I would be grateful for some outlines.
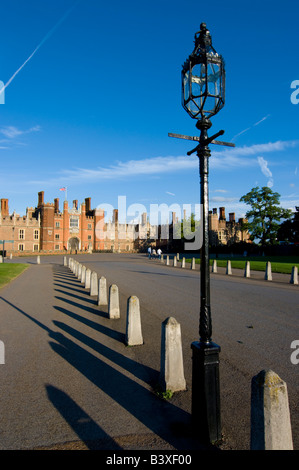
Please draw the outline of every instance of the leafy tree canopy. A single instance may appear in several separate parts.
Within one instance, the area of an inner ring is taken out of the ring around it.
[[[272,191],[269,187],[256,187],[251,189],[251,191],[241,197],[240,201],[252,207],[246,214],[246,218],[248,222],[244,224],[244,229],[246,229],[250,232],[252,240],[258,239],[262,246],[270,244],[271,245],[277,243],[277,233],[281,223],[285,220],[289,220],[291,216],[291,211],[280,207],[280,194]]]

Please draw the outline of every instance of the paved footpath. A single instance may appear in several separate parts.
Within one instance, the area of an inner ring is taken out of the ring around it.
[[[162,400],[153,393],[153,386],[157,382],[159,370],[159,345],[160,339],[156,339],[156,346],[145,345],[141,355],[140,349],[124,345],[125,315],[118,320],[108,320],[107,310],[99,308],[84,287],[62,263],[64,257],[41,257],[41,265],[36,265],[33,257],[29,267],[24,273],[0,290],[0,340],[5,344],[5,364],[0,366],[0,450],[36,449],[175,450],[200,450],[205,448],[190,433],[190,392],[178,393],[174,403]],[[151,354],[152,350],[151,366],[142,364],[142,354]],[[120,297],[121,310],[125,312],[127,299]]]

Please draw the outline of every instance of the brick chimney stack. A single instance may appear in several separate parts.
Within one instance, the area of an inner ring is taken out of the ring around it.
[[[9,216],[9,212],[8,199],[1,199],[1,213],[2,217],[6,217]]]

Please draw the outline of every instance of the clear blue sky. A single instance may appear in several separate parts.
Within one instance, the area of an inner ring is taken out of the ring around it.
[[[68,200],[78,199],[80,204],[87,197],[91,197],[93,208],[103,204],[118,205],[118,196],[127,196],[127,205],[142,204],[149,210],[150,204],[199,204],[198,158],[185,155],[195,143],[168,137],[169,132],[197,135],[196,121],[190,118],[181,105],[181,66],[193,49],[195,35],[204,21],[211,33],[214,47],[224,58],[226,65],[226,105],[214,119],[210,134],[225,129],[222,139],[236,143],[235,149],[211,145],[210,174],[210,208],[226,206],[226,213],[235,212],[237,217],[243,216],[248,207],[238,202],[252,187],[269,185],[281,195],[281,206],[294,209],[299,203],[299,105],[291,103],[291,83],[299,78],[299,37],[298,26],[299,4],[294,0],[225,1],[177,0],[117,0],[106,2],[99,0],[11,0],[1,4],[0,53],[0,79],[5,85],[5,104],[0,104],[0,198],[9,198],[10,213],[14,210],[23,215],[28,207],[37,205],[37,192],[45,190],[45,201],[52,202],[58,196],[62,204],[65,195],[59,190],[66,185]]]

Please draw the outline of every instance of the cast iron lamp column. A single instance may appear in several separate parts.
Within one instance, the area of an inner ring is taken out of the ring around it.
[[[200,306],[199,341],[193,342],[191,346],[192,350],[192,419],[196,432],[201,439],[210,443],[215,443],[221,440],[220,392],[219,369],[219,359],[220,347],[212,341],[212,328],[210,298],[209,236],[209,202],[208,181],[210,152],[209,147],[210,143],[225,145],[225,143],[214,141],[217,136],[222,135],[225,131],[220,131],[212,137],[208,138],[208,130],[212,125],[209,118],[214,115],[224,106],[225,84],[225,77],[224,62],[221,56],[217,54],[212,45],[212,39],[205,23],[201,23],[201,30],[195,35],[195,48],[183,66],[182,73],[182,103],[184,108],[192,118],[197,119],[196,127],[200,130],[200,137],[191,139],[199,141],[199,145],[187,154],[196,152],[199,159],[200,183],[201,188],[202,222],[203,243],[201,249],[200,286]]]

